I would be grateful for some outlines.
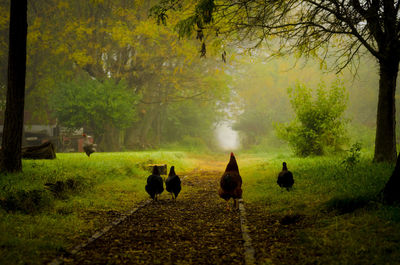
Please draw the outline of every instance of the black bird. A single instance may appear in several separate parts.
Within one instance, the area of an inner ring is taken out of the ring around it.
[[[282,170],[279,174],[278,176],[277,183],[279,186],[285,188],[289,191],[289,189],[293,186],[294,182],[293,175],[287,168],[287,166],[286,162],[283,162],[283,166]]]
[[[148,193],[153,200],[157,201],[157,195],[160,195],[164,190],[163,184],[163,180],[160,175],[159,170],[157,166],[154,166],[153,169],[152,173],[147,179],[147,184],[145,187],[146,192]]]
[[[173,200],[177,200],[176,199],[181,190],[181,181],[179,177],[179,176],[176,175],[174,168],[174,166],[171,166],[170,171],[168,177],[165,182],[166,184],[166,190],[171,193]]]

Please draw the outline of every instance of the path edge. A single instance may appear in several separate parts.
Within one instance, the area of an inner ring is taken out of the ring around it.
[[[140,209],[144,207],[149,204],[152,200],[146,200],[141,202],[133,208],[127,212],[123,213],[121,217],[113,221],[108,225],[101,229],[96,232],[84,242],[76,246],[69,252],[72,256],[76,254],[82,249],[96,240],[106,233],[114,227],[124,221],[130,216]],[[62,254],[52,260],[52,261],[46,264],[50,265],[59,265],[64,263],[64,255]]]
[[[241,224],[242,237],[244,241],[244,246],[245,250],[244,254],[245,262],[246,265],[252,265],[256,263],[255,260],[255,251],[252,245],[252,240],[250,236],[250,231],[248,226],[248,222],[246,217],[246,213],[243,199],[239,199],[240,222]]]

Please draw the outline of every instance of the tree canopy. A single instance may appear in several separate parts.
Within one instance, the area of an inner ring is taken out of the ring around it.
[[[319,58],[323,63],[328,56],[334,56],[336,60],[331,67],[340,71],[350,64],[355,63],[362,54],[368,52],[375,57],[379,65],[380,89],[378,101],[375,152],[374,161],[395,161],[397,155],[395,136],[395,91],[400,59],[400,2],[393,0],[373,0],[369,1],[351,0],[291,0],[279,1],[271,0],[261,1],[251,0],[235,1],[213,0],[201,0],[192,8],[190,13],[176,25],[181,36],[187,36],[194,32],[204,36],[204,32],[212,32],[217,35],[222,35],[229,41],[236,40],[245,47],[267,47],[271,54],[278,55],[293,53],[303,56],[311,56]],[[182,0],[161,0],[158,5],[152,8],[152,14],[164,23],[169,10],[182,9]]]
[[[128,112],[124,122],[129,120],[131,125],[117,126],[120,122],[110,123],[111,127],[87,126],[88,122],[82,121],[78,122],[78,117],[90,117],[87,112],[77,113],[75,118],[70,112],[67,120],[64,116],[59,120],[61,126],[74,127],[84,125],[87,130],[95,130],[95,134],[111,140],[101,144],[102,150],[118,150],[125,148],[157,147],[165,141],[172,141],[173,137],[160,138],[160,134],[166,126],[164,112],[168,110],[171,118],[182,111],[176,108],[185,108],[185,102],[192,102],[212,111],[198,120],[198,125],[204,131],[212,131],[220,111],[216,111],[215,105],[229,94],[229,77],[225,73],[225,64],[210,59],[200,60],[196,41],[179,39],[172,26],[159,27],[153,19],[148,17],[148,11],[152,4],[148,1],[52,1],[29,1],[28,6],[28,23],[26,98],[26,111],[34,113],[44,123],[61,114],[61,110],[53,112],[62,105],[55,106],[54,95],[61,96],[56,101],[66,106],[72,100],[68,96],[67,91],[73,90],[80,102],[73,102],[78,105],[85,106],[89,103],[82,98],[92,90],[85,91],[86,85],[82,85],[82,76],[86,76],[85,81],[89,88],[97,82],[96,88],[107,86],[112,89],[111,83],[115,84],[116,94],[118,94],[120,83],[124,84],[124,93],[130,94],[136,100],[131,100],[129,109],[135,109],[134,120]],[[8,28],[8,1],[0,1],[1,18],[0,30],[6,32]],[[0,62],[7,62],[7,33],[0,36]],[[0,77],[1,96],[4,101],[6,77]],[[98,97],[98,93],[90,99],[97,104],[104,105],[107,101]],[[192,128],[185,134],[191,134],[198,129]],[[200,135],[206,142],[208,137]],[[1,67],[6,70],[6,65],[2,63]],[[104,109],[112,108],[111,103]],[[171,20],[179,21],[177,16]]]

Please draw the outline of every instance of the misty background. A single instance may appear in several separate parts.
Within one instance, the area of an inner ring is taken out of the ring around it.
[[[374,146],[378,89],[378,71],[376,61],[367,55],[339,73],[328,71],[335,60],[323,62],[312,58],[306,59],[297,54],[276,58],[270,58],[266,47],[250,51],[208,35],[207,56],[200,59],[200,43],[194,36],[190,39],[180,39],[172,26],[180,19],[179,14],[170,17],[167,26],[157,25],[155,19],[147,16],[153,1],[29,1],[26,91],[24,145],[36,144],[48,140],[56,142],[57,152],[67,152],[78,151],[82,133],[90,134],[98,145],[99,151],[116,151],[154,149],[230,150],[235,149],[265,150],[287,148],[287,143],[276,136],[276,127],[294,119],[294,112],[289,100],[288,89],[300,84],[314,89],[323,83],[329,85],[340,80],[346,89],[348,99],[346,111],[348,141],[342,145],[344,150],[354,142],[360,142],[366,149]],[[1,125],[3,123],[7,77],[9,1],[1,0],[0,5],[0,96]],[[226,51],[226,63],[221,57],[221,50]]]

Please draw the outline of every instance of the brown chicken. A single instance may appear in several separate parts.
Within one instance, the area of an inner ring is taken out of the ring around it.
[[[219,196],[227,201],[227,209],[229,209],[229,205],[228,202],[231,197],[233,200],[233,205],[234,209],[238,209],[238,199],[242,198],[242,179],[240,175],[237,163],[235,157],[233,153],[231,153],[229,162],[224,173],[223,174],[220,180]]]

